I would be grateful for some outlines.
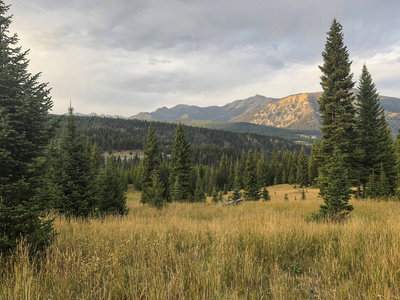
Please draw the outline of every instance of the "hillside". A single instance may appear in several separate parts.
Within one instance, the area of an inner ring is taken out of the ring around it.
[[[249,113],[245,116],[240,116],[233,119],[230,121],[243,122],[247,122],[255,124],[271,126],[281,128],[305,130],[318,130],[320,122],[317,99],[323,94],[320,92],[318,93],[305,93],[291,96],[269,103],[262,107]]]
[[[279,137],[294,142],[301,142],[307,144],[312,144],[316,140],[320,140],[321,132],[318,130],[293,130],[264,125],[260,125],[246,122],[221,122],[199,121],[183,121],[184,124],[191,126],[195,126],[214,129],[231,131],[236,132],[246,132],[266,135]]]
[[[199,126],[214,128],[223,127],[227,130],[231,130],[227,124],[226,126],[212,124],[212,122],[217,122],[222,123],[227,122],[232,123],[236,122],[243,123],[249,123],[293,130],[319,131],[320,125],[320,114],[318,108],[318,100],[321,96],[323,92],[316,92],[314,93],[305,93],[293,95],[280,99],[269,98],[259,95],[243,100],[238,100],[221,107],[217,106],[203,107],[184,105],[180,105],[170,108],[163,107],[152,113],[141,113],[131,118],[138,119],[151,120],[174,121],[178,120],[191,122],[196,121],[209,121],[211,124],[206,123]],[[400,99],[394,97],[380,96],[382,105],[385,109],[386,118],[394,136],[395,136],[400,128]],[[246,131],[255,132],[253,128],[239,129],[247,126],[242,125],[235,126],[235,131]]]
[[[76,116],[77,125],[82,135],[93,144],[96,143],[101,151],[124,150],[142,150],[150,123],[152,125],[157,135],[160,151],[167,154],[171,153],[174,136],[177,125],[172,123],[158,122],[153,122],[138,120],[117,119],[91,116],[92,117],[80,116]],[[297,149],[299,152],[302,146],[278,137],[273,137],[262,134],[258,134],[245,132],[236,132],[188,126],[185,126],[185,133],[192,147],[192,151],[195,162],[206,164],[213,164],[219,161],[223,153],[235,158],[240,157],[242,151],[256,150],[260,152],[272,153],[273,150],[280,151]]]

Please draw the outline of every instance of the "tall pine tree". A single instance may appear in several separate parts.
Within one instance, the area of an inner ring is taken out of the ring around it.
[[[297,183],[301,189],[302,188],[308,185],[308,160],[304,147],[302,147],[299,155],[297,171]]]
[[[354,96],[351,90],[355,84],[352,79],[353,75],[350,70],[351,64],[347,48],[344,44],[341,24],[334,19],[330,28],[325,46],[325,50],[322,54],[324,62],[322,66],[318,66],[322,72],[321,81],[321,85],[323,89],[323,95],[318,101],[322,124],[321,128],[322,134],[322,140],[320,152],[320,161],[322,168],[327,164],[336,146],[342,154],[346,166],[352,171],[357,170],[357,165],[356,134],[355,108],[353,104]],[[355,180],[357,176],[354,172],[350,172],[349,179]]]
[[[176,201],[188,200],[189,197],[191,197],[192,192],[190,184],[190,172],[192,168],[192,162],[189,142],[188,141],[184,133],[184,129],[182,123],[179,123],[176,130],[172,153],[171,160],[171,164],[170,179],[169,179],[171,194],[171,200]]]
[[[247,157],[245,173],[245,183],[244,198],[249,201],[258,201],[260,198],[260,188],[258,183],[257,172],[256,162],[254,161],[254,157],[251,151],[250,150],[247,156]]]
[[[60,176],[56,178],[56,182],[61,189],[61,197],[56,206],[60,213],[64,214],[68,217],[87,217],[94,213],[97,206],[97,189],[96,182],[92,180],[94,176],[92,166],[91,151],[85,150],[88,147],[83,142],[81,137],[78,132],[75,118],[73,114],[73,109],[70,105],[66,123],[63,131],[60,146]]]
[[[360,78],[358,87],[357,102],[357,128],[359,136],[359,145],[363,154],[360,160],[359,179],[363,188],[362,194],[365,198],[366,184],[369,179],[371,174],[380,175],[382,165],[387,177],[389,189],[393,194],[395,183],[394,156],[393,141],[391,137],[391,133],[384,114],[384,108],[380,105],[379,95],[371,76],[365,64],[364,64]],[[374,188],[372,186],[367,188]]]
[[[53,104],[46,85],[38,82],[39,74],[33,75],[27,71],[29,61],[27,57],[28,51],[24,52],[17,46],[18,38],[16,34],[9,34],[9,28],[11,21],[11,16],[6,15],[10,7],[0,0],[0,253],[7,253],[15,248],[16,244],[22,239],[26,240],[30,246],[31,252],[44,249],[52,239],[53,233],[52,220],[46,219],[48,204],[41,191],[46,184],[42,172],[42,165],[45,148],[48,144],[53,134],[53,129],[48,127],[49,117],[48,112]]]
[[[144,204],[153,201],[149,197],[149,189],[152,189],[153,185],[154,173],[156,169],[157,169],[159,165],[158,154],[158,148],[154,130],[151,124],[149,128],[145,146],[144,147],[144,154],[142,175],[141,182],[142,193],[140,202]]]

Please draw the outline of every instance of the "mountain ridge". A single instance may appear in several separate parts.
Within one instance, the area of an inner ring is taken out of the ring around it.
[[[274,98],[258,95],[241,100],[237,100],[222,106],[215,106],[203,107],[181,104],[171,108],[163,107],[151,113],[140,113],[129,118],[144,120],[173,121],[200,121],[223,122],[233,123],[234,122],[243,122],[255,124],[295,130],[319,130],[321,124],[320,113],[318,109],[318,99],[322,96],[322,92],[312,92],[310,93],[301,93],[292,95],[282,98]],[[385,96],[380,96],[382,106],[385,110],[385,115],[394,136],[400,128],[400,98]]]

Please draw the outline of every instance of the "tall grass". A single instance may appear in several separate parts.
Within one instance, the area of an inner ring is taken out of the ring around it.
[[[307,189],[307,200],[301,200],[301,190],[293,190],[287,185],[269,188],[272,202],[250,202],[231,207],[208,204],[172,204],[162,211],[140,205],[137,200],[129,201],[130,214],[124,218],[110,217],[104,220],[94,219],[86,222],[58,219],[55,224],[60,236],[43,257],[30,262],[25,246],[21,246],[13,257],[2,261],[0,274],[0,299],[307,299],[316,295],[319,299],[388,299],[400,297],[400,203],[392,202],[351,201],[356,208],[347,222],[339,224],[305,222],[305,218],[317,210],[322,201],[317,197],[317,190]],[[288,194],[289,201],[284,201],[284,194]]]

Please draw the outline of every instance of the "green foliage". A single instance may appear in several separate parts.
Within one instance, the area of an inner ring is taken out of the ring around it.
[[[70,107],[63,133],[60,145],[60,153],[57,164],[60,169],[59,177],[55,178],[56,183],[60,188],[60,197],[56,203],[56,207],[60,213],[64,214],[68,217],[87,217],[94,213],[97,206],[96,183],[93,179],[92,158],[88,149],[85,149],[85,145],[82,140],[78,132],[72,107]]]
[[[353,206],[348,203],[351,197],[350,183],[348,179],[348,171],[345,165],[343,157],[340,150],[336,149],[333,154],[329,162],[322,171],[321,176],[324,176],[321,181],[325,183],[322,196],[324,201],[324,204],[320,206],[320,209],[317,218],[322,218],[334,221],[341,221],[353,210]]]
[[[360,160],[360,173],[359,177],[360,183],[364,186],[363,191],[363,196],[365,196],[365,186],[370,177],[373,173],[380,175],[382,169],[387,175],[388,193],[393,194],[395,185],[394,154],[393,142],[390,130],[388,127],[383,108],[380,103],[378,94],[375,85],[372,81],[372,78],[365,64],[364,64],[360,78],[358,87],[359,91],[357,95],[357,128],[359,135],[359,146],[363,154]],[[375,194],[375,191],[371,191],[369,194]],[[374,189],[372,186],[368,185],[368,188]],[[379,167],[383,164],[383,168]]]
[[[258,201],[260,198],[260,188],[258,184],[257,172],[256,165],[253,154],[250,150],[247,157],[245,173],[245,183],[244,198],[249,201]]]
[[[171,169],[170,178],[170,186],[174,187],[174,190],[171,196],[174,201],[178,201],[187,200],[189,196],[192,192],[190,184],[190,172],[192,168],[192,161],[190,151],[190,145],[184,134],[183,126],[180,122],[176,130],[176,131],[171,160],[171,164],[170,169]]]
[[[196,185],[193,200],[195,202],[205,202],[206,200],[206,196],[203,189],[203,183],[201,179],[200,173],[198,172],[197,174]]]
[[[233,193],[230,198],[230,199],[235,200],[237,200],[241,198],[242,196],[242,195],[239,189],[237,188],[235,188]]]
[[[306,195],[304,189],[302,191],[302,195],[301,200],[306,200]]]
[[[356,144],[357,143],[356,132],[355,109],[353,105],[354,97],[352,91],[355,83],[351,80],[353,76],[350,69],[351,65],[347,48],[344,44],[341,24],[334,19],[330,28],[325,46],[324,52],[322,53],[324,64],[319,67],[322,72],[321,81],[321,85],[323,89],[323,95],[318,101],[321,114],[321,122],[322,140],[320,154],[320,160],[321,166],[327,164],[336,147],[341,151],[345,164],[349,167],[349,179],[355,179],[357,176],[352,172],[357,170],[357,156],[358,156]]]
[[[264,201],[270,201],[271,199],[271,197],[270,197],[268,189],[265,186],[263,189],[262,187],[261,193],[261,197],[263,200]]]
[[[309,167],[308,171],[309,177],[309,182],[311,186],[316,186],[317,182],[318,174],[318,167],[319,169],[318,158],[319,154],[320,144],[319,142],[315,142],[312,146],[311,155],[310,153],[308,167]]]
[[[164,196],[164,187],[157,170],[154,170],[153,172],[152,185],[148,192],[149,199],[148,203],[152,206],[157,208],[158,209],[162,209],[167,203],[167,202]]]
[[[218,203],[219,201],[219,196],[218,192],[214,189],[211,194],[212,198],[212,202],[214,203]]]
[[[300,188],[307,186],[308,186],[309,179],[308,174],[308,160],[304,147],[303,147],[300,152],[299,159],[298,158],[297,178],[297,186],[298,184]]]
[[[147,138],[144,147],[144,158],[142,164],[141,183],[141,187],[142,191],[140,202],[144,204],[152,201],[149,193],[149,189],[153,188],[154,174],[155,170],[157,169],[159,165],[158,154],[158,150],[157,143],[154,130],[151,124],[149,127]]]
[[[19,46],[17,34],[9,35],[9,27],[11,23],[11,16],[6,16],[9,7],[0,0],[0,158],[0,256],[14,250],[18,242],[23,239],[29,244],[31,253],[45,249],[52,240],[54,234],[52,220],[47,218],[47,212],[50,200],[46,191],[50,186],[44,173],[45,167],[44,157],[46,148],[54,132],[54,125],[48,126],[50,119],[48,113],[53,104],[46,85],[38,82],[39,74],[33,75],[28,72],[28,66],[27,51],[23,52]]]
[[[116,215],[125,215],[129,212],[126,206],[126,187],[123,183],[122,177],[116,165],[116,160],[114,156],[109,156],[105,167],[100,173],[99,177],[99,181],[100,191],[98,195],[99,199],[98,204],[98,210],[101,215],[111,214]]]

